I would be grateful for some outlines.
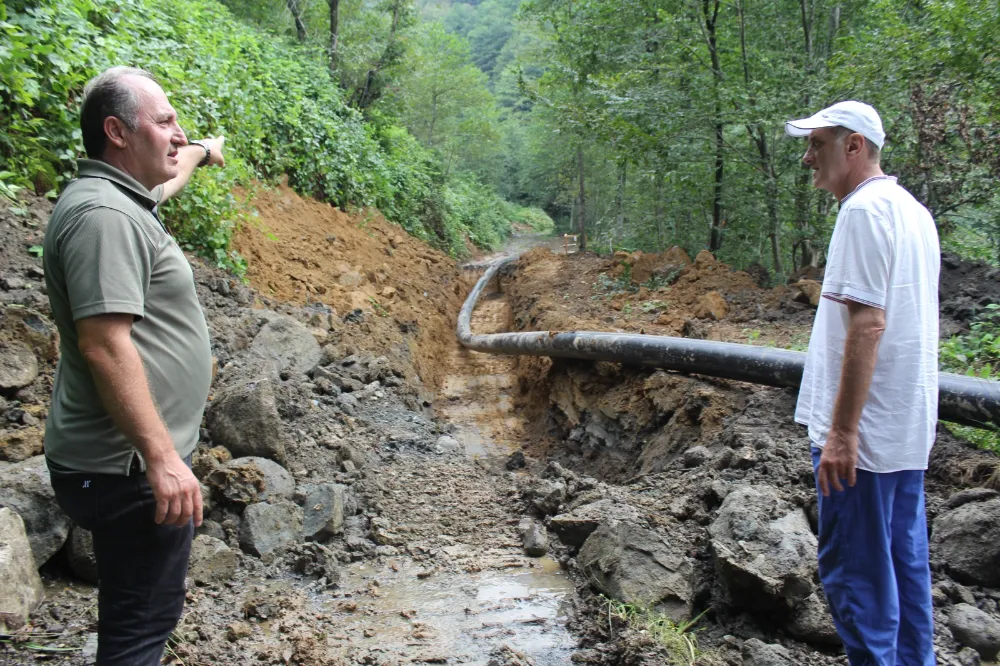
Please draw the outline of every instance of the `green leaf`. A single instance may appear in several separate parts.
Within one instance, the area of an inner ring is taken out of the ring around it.
[[[43,254],[43,247],[39,245],[34,245],[28,248],[28,253],[38,258],[42,258]]]

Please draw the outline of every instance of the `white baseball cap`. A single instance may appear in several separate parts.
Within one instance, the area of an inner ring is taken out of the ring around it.
[[[807,118],[785,122],[785,130],[788,135],[796,137],[804,137],[809,135],[813,129],[840,126],[861,134],[880,149],[884,146],[885,135],[880,117],[874,108],[867,104],[856,101],[844,101],[835,104]]]

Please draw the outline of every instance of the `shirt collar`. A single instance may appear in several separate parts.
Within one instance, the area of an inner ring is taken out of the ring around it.
[[[895,183],[898,177],[885,175],[880,175],[878,176],[874,176],[867,179],[860,183],[852,192],[842,199],[839,203],[842,204],[846,203],[848,199],[864,187],[872,182],[880,180],[889,180]]]
[[[95,178],[102,178],[111,182],[131,195],[138,202],[151,211],[155,208],[159,201],[157,197],[131,176],[103,161],[87,159],[79,159],[78,164],[78,178],[84,178],[88,177]]]

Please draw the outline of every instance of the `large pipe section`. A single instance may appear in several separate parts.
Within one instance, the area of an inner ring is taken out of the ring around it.
[[[608,361],[647,366],[773,386],[799,388],[806,355],[800,352],[740,344],[661,336],[596,332],[538,332],[474,335],[471,330],[472,313],[485,287],[503,267],[517,259],[510,257],[496,262],[489,267],[470,293],[459,314],[457,335],[463,345],[476,351],[498,354],[543,356]],[[939,419],[979,427],[1000,426],[1000,382],[947,373],[939,373]]]

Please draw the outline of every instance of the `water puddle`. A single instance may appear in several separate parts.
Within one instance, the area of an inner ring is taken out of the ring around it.
[[[421,579],[416,576],[420,565],[412,564],[397,571],[386,569],[375,570],[370,564],[357,564],[344,571],[343,589],[366,589],[365,593],[352,597],[358,608],[343,613],[344,599],[329,600],[329,612],[339,616],[338,623],[346,633],[365,632],[373,642],[385,647],[405,646],[408,655],[442,663],[487,664],[492,654],[505,645],[528,657],[538,666],[568,665],[576,642],[566,629],[567,600],[573,592],[572,584],[552,558],[540,558],[531,569],[466,573],[442,573]]]

